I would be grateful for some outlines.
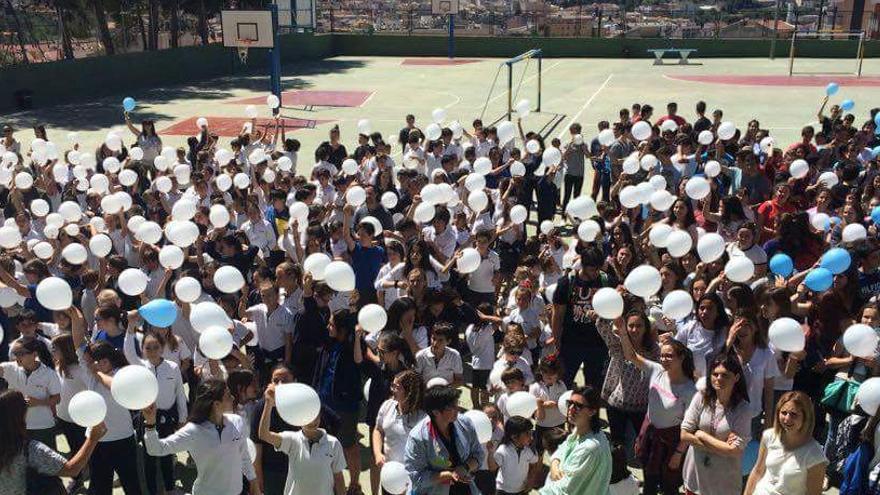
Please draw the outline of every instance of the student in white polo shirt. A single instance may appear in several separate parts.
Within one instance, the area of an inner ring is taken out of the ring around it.
[[[263,366],[264,371],[282,359],[286,362],[290,362],[293,344],[292,335],[295,323],[295,316],[286,305],[280,305],[278,287],[267,281],[259,286],[262,303],[250,307],[245,310],[246,317],[255,323],[258,342],[263,354],[264,361]]]
[[[494,308],[496,304],[496,287],[500,280],[500,259],[497,253],[489,248],[492,240],[493,232],[482,230],[475,234],[476,242],[476,248],[481,257],[481,262],[476,271],[468,274],[467,290],[464,299],[475,307],[484,302],[491,304]]]
[[[500,444],[489,457],[489,464],[490,470],[497,465],[496,485],[496,495],[526,495],[531,488],[541,460],[531,446],[532,438],[532,424],[530,420],[519,416],[514,416],[507,420],[504,427],[504,436]]]
[[[449,323],[438,323],[433,326],[430,346],[419,351],[415,357],[415,366],[417,371],[426,383],[432,379],[438,377],[442,378],[453,387],[457,387],[463,383],[463,366],[461,356],[457,350],[447,347],[453,336],[454,329]]]
[[[277,433],[270,430],[271,414],[275,406],[275,385],[271,384],[267,389],[265,395],[265,404],[259,426],[259,438],[273,446],[277,451],[286,453],[289,458],[289,466],[284,495],[342,495],[345,491],[345,483],[343,473],[347,467],[342,446],[338,439],[320,428],[320,415],[299,431],[284,431]]]
[[[16,363],[8,362],[0,363],[0,376],[8,382],[10,389],[20,391],[26,398],[29,406],[26,416],[26,425],[30,438],[41,442],[54,450],[56,446],[54,429],[55,425],[55,417],[52,409],[61,401],[61,383],[56,373],[49,367],[39,361],[37,354],[40,344],[35,337],[24,337],[15,341],[11,348],[11,352],[15,359]]]

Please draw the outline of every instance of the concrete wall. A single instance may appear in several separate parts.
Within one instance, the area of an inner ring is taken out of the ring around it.
[[[33,107],[88,100],[93,97],[127,93],[140,89],[190,82],[213,77],[266,69],[268,62],[267,50],[252,50],[246,67],[241,65],[234,50],[215,44],[149,52],[132,53],[107,57],[97,57],[6,68],[0,71],[0,112],[10,112],[16,109],[15,93],[21,90],[31,91]],[[650,48],[668,47],[697,48],[697,57],[765,57],[769,55],[770,40],[691,39],[687,40],[499,37],[461,37],[456,40],[456,55],[462,57],[510,57],[537,47],[542,48],[546,57],[566,57],[647,58],[652,56],[646,50]],[[293,34],[283,36],[281,50],[283,62],[324,58],[332,56],[447,56],[447,39],[443,36],[370,35],[339,34],[325,35]],[[800,57],[855,57],[856,41],[820,41],[806,40],[799,43]],[[880,41],[865,42],[865,57],[880,57]],[[776,56],[788,57],[789,43],[781,41],[776,44]]]

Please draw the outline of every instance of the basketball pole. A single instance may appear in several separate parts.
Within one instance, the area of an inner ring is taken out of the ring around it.
[[[270,49],[270,64],[271,68],[270,77],[270,92],[279,98],[281,102],[281,76],[280,40],[278,24],[278,6],[274,3],[270,3],[269,8],[271,13],[273,38],[273,48]],[[278,116],[281,106],[277,108],[273,109],[273,115]]]
[[[448,59],[454,59],[455,53],[454,28],[454,14],[450,13],[448,16]]]

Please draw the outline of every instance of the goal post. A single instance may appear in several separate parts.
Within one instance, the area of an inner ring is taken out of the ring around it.
[[[541,49],[534,49],[502,62],[507,68],[507,93],[508,97],[507,112],[507,120],[511,120],[512,115],[516,104],[515,98],[518,96],[519,90],[526,76],[528,65],[533,59],[537,61],[537,74],[531,77],[537,77],[537,84],[536,105],[534,109],[529,109],[540,113],[541,109],[542,77],[542,65],[543,53]],[[514,74],[514,66],[519,63],[527,63],[526,69],[522,73],[519,83],[515,87]]]
[[[801,32],[793,31],[791,38],[789,56],[789,75],[822,75],[845,74],[861,77],[864,56],[865,31],[837,32],[824,31],[808,32]],[[852,53],[853,57],[852,69],[839,71],[827,70],[796,70],[796,61],[798,57],[798,51],[803,41],[819,41],[825,43],[839,43],[857,41],[855,48]]]

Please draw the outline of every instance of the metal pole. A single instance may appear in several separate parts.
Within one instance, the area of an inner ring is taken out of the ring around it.
[[[780,1],[776,0],[775,4],[773,36],[771,40],[770,51],[769,57],[771,61],[775,59],[775,53],[776,43],[778,35],[778,23],[779,17]]]
[[[270,61],[271,65],[270,80],[271,92],[281,100],[281,81],[280,77],[281,71],[280,44],[280,40],[278,24],[278,7],[275,3],[269,5],[272,19],[273,39],[273,47],[270,51]],[[276,116],[280,113],[280,104],[278,108],[273,109],[273,115]]]
[[[538,61],[538,90],[537,103],[537,107],[536,111],[539,112],[541,111],[541,105],[542,83],[542,54],[537,57]]]
[[[454,14],[449,13],[448,18],[448,59],[454,59],[455,52],[454,29]]]
[[[511,120],[512,106],[513,105],[512,100],[512,85],[513,81],[512,76],[512,66],[509,62],[507,65],[508,71],[508,105],[507,118],[509,122]]]

